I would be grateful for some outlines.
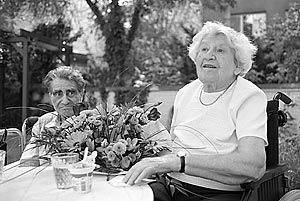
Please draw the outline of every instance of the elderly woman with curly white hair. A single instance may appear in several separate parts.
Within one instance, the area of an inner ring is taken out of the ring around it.
[[[267,99],[262,90],[243,77],[251,68],[253,61],[253,57],[257,49],[244,34],[235,31],[231,28],[217,22],[206,22],[200,32],[194,36],[193,41],[189,49],[189,55],[196,65],[198,78],[185,86],[178,91],[174,104],[174,114],[172,119],[171,134],[173,138],[172,152],[162,157],[144,159],[130,169],[123,181],[131,185],[140,182],[144,178],[154,175],[166,175],[150,185],[154,193],[154,200],[236,200],[240,200],[243,194],[240,184],[256,180],[262,177],[265,171],[265,147],[267,143],[267,115],[266,111]]]

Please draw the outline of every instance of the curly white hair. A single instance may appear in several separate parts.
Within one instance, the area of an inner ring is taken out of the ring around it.
[[[257,47],[251,43],[251,42],[242,32],[238,32],[231,28],[226,26],[219,22],[215,22],[207,21],[204,25],[199,33],[194,36],[192,43],[189,48],[189,56],[195,63],[195,59],[198,54],[201,42],[205,36],[210,35],[224,34],[230,43],[231,47],[234,51],[235,62],[238,68],[242,69],[238,75],[243,76],[252,68],[253,58],[257,51]]]

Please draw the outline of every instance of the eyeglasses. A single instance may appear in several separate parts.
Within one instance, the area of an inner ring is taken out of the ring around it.
[[[54,90],[53,92],[49,92],[49,94],[53,96],[55,98],[59,98],[63,97],[63,96],[65,93],[68,98],[72,98],[77,95],[78,95],[79,91],[78,93],[78,90],[74,89],[68,89],[64,92],[63,90]]]

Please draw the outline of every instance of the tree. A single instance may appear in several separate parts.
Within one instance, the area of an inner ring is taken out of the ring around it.
[[[300,26],[299,22],[300,14],[300,2],[295,2],[290,4],[289,8],[284,18],[279,16],[275,16],[272,22],[267,29],[267,33],[266,37],[259,40],[258,41],[259,48],[260,50],[257,55],[256,63],[257,67],[257,71],[265,75],[261,81],[261,82],[274,83],[288,83],[299,82],[300,76]]]
[[[123,91],[118,89],[116,92],[116,100],[117,104],[123,104],[125,101],[124,96],[125,98],[124,92],[133,96],[128,99],[130,100],[136,96],[132,93],[130,91],[134,82],[132,75],[135,73],[135,67],[130,63],[131,59],[131,52],[134,40],[136,39],[137,33],[141,22],[141,18],[152,11],[150,9],[168,6],[172,5],[173,1],[166,1],[160,2],[143,0],[133,1],[127,1],[127,3],[121,6],[118,0],[113,0],[107,3],[107,5],[102,7],[95,1],[86,0],[96,17],[96,22],[99,26],[102,34],[105,38],[105,49],[104,60],[108,63],[109,69],[103,69],[101,74],[106,73],[106,79],[101,80],[101,85],[123,87],[130,89]],[[141,93],[146,96],[147,96],[147,93]]]
[[[224,0],[220,1],[216,0],[166,0],[162,1],[148,0],[129,0],[125,1],[111,0],[104,0],[100,1],[94,0],[85,0],[94,15],[95,22],[99,31],[99,35],[105,36],[105,50],[104,59],[108,65],[108,69],[92,69],[92,75],[101,74],[104,79],[98,82],[104,87],[113,85],[123,87],[130,87],[132,82],[131,76],[134,72],[135,67],[131,62],[136,61],[134,52],[142,49],[137,47],[141,45],[139,42],[151,39],[153,47],[148,50],[158,50],[163,44],[168,50],[162,49],[162,56],[154,59],[162,61],[163,64],[167,63],[170,66],[174,66],[172,61],[175,57],[175,66],[179,66],[182,61],[178,53],[174,54],[170,49],[175,49],[173,41],[179,39],[184,42],[182,48],[186,43],[185,38],[178,38],[173,36],[177,31],[182,29],[183,20],[182,22],[178,16],[183,16],[178,8],[200,8],[197,14],[200,20],[199,26],[202,20],[201,15],[202,3],[204,7],[223,11],[226,7],[235,5],[235,0]],[[71,1],[65,0],[58,1],[56,5],[54,0],[48,1],[41,1],[37,2],[33,0],[24,0],[20,2],[13,0],[15,2],[21,4],[17,7],[21,9],[29,5],[32,12],[36,15],[40,15],[38,7],[45,8],[50,7],[50,14],[60,15],[64,9],[59,9],[63,5],[68,6]],[[157,62],[157,68],[162,68],[163,75],[165,70],[170,73],[173,80],[177,80],[178,74],[176,68],[167,68]],[[142,31],[151,29],[159,32],[162,38],[157,37],[151,38],[144,36],[148,34]],[[147,61],[145,58],[140,58],[140,66],[145,65],[142,60]],[[142,23],[150,23],[148,29]],[[167,26],[159,23],[170,22]],[[179,15],[172,13],[174,8]],[[174,24],[172,18],[179,20]],[[155,57],[158,55],[148,52],[148,53]],[[185,23],[194,18],[188,18]],[[160,24],[164,29],[160,31]],[[173,30],[167,30],[169,26]],[[148,54],[145,50],[144,56]],[[163,55],[167,58],[162,58]],[[170,45],[174,47],[169,48]],[[18,9],[16,12],[20,12]]]
[[[22,65],[22,57],[10,43],[0,43],[0,63],[4,69],[5,81],[4,89],[5,93],[4,100],[4,108],[15,107],[21,106],[21,101]],[[30,95],[29,106],[37,107],[40,102],[45,91],[43,89],[41,85],[42,80],[49,71],[56,67],[58,60],[54,52],[45,49],[32,42],[29,47],[29,78],[29,91]],[[53,39],[70,41],[74,39],[70,38],[69,39],[70,27],[67,22],[59,18],[55,24],[41,24],[32,32],[41,35],[46,36]],[[0,120],[1,127],[21,127],[21,117],[18,109],[5,110],[0,116],[1,122]],[[15,34],[4,31],[0,31],[0,38],[3,39],[13,37]],[[42,113],[38,110],[30,110],[29,115],[39,115]],[[52,107],[47,107],[48,111]],[[18,125],[15,124],[19,121]]]
[[[26,18],[31,18],[27,20],[29,21],[26,26],[30,26],[36,22],[37,24],[44,23],[41,21],[45,19],[55,21],[59,18],[64,16],[65,9],[69,4],[69,0],[44,0],[40,1],[30,0],[0,0],[0,29],[13,32],[19,30],[14,30],[16,24],[19,19]],[[22,22],[24,23],[24,19]]]
[[[203,7],[222,11],[222,13],[227,6],[231,6],[234,1],[178,1],[173,4],[172,7],[153,7],[150,13],[145,14],[140,25],[138,34],[135,41],[133,41],[133,46],[131,60],[131,65],[140,67],[144,70],[146,70],[147,77],[157,84],[162,85],[179,85],[184,84],[196,78],[195,66],[188,56],[187,48],[190,43],[192,38],[202,27],[202,13]]]
[[[186,44],[186,34],[182,29],[182,24],[193,24],[188,22],[198,18],[196,28],[201,28],[201,12],[202,4],[207,8],[224,11],[229,6],[234,6],[236,0],[225,0],[219,1],[215,0],[191,1],[168,0],[164,1],[138,0],[127,1],[122,6],[118,0],[107,1],[98,1],[86,0],[96,17],[96,23],[99,24],[102,34],[106,39],[104,57],[110,69],[105,71],[109,75],[108,83],[110,86],[113,82],[116,86],[129,86],[132,82],[131,76],[136,66],[147,72],[145,73],[155,81],[161,82],[167,80],[167,85],[171,82],[178,83],[178,70],[173,66],[180,66],[182,62],[178,56],[178,52],[175,56],[171,49],[175,50],[174,40],[179,40]],[[193,16],[189,14],[191,9],[196,11]],[[177,33],[179,38],[173,37]],[[187,53],[184,49],[181,53]],[[148,73],[153,71],[158,73]],[[178,32],[184,32],[179,35]],[[162,79],[167,77],[171,79]],[[181,48],[185,45],[181,45]]]

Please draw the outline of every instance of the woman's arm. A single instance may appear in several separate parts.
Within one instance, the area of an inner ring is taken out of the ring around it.
[[[210,155],[186,155],[186,173],[194,176],[198,176],[216,181],[227,184],[239,184],[251,181],[256,180],[262,177],[265,171],[266,158],[265,151],[265,143],[262,139],[255,137],[245,137],[239,140],[238,147],[234,152],[228,154]]]
[[[265,169],[265,162],[266,158],[265,155],[264,142],[262,139],[254,137],[245,137],[240,140],[238,148],[233,152],[228,154],[210,155],[186,155],[185,174],[193,175],[227,184],[239,184],[258,179],[263,176]],[[180,159],[174,154],[170,154],[162,157],[148,158],[143,160],[132,167],[124,178],[125,183],[132,184],[141,182],[143,178],[149,177],[157,173],[178,172],[180,168]]]

